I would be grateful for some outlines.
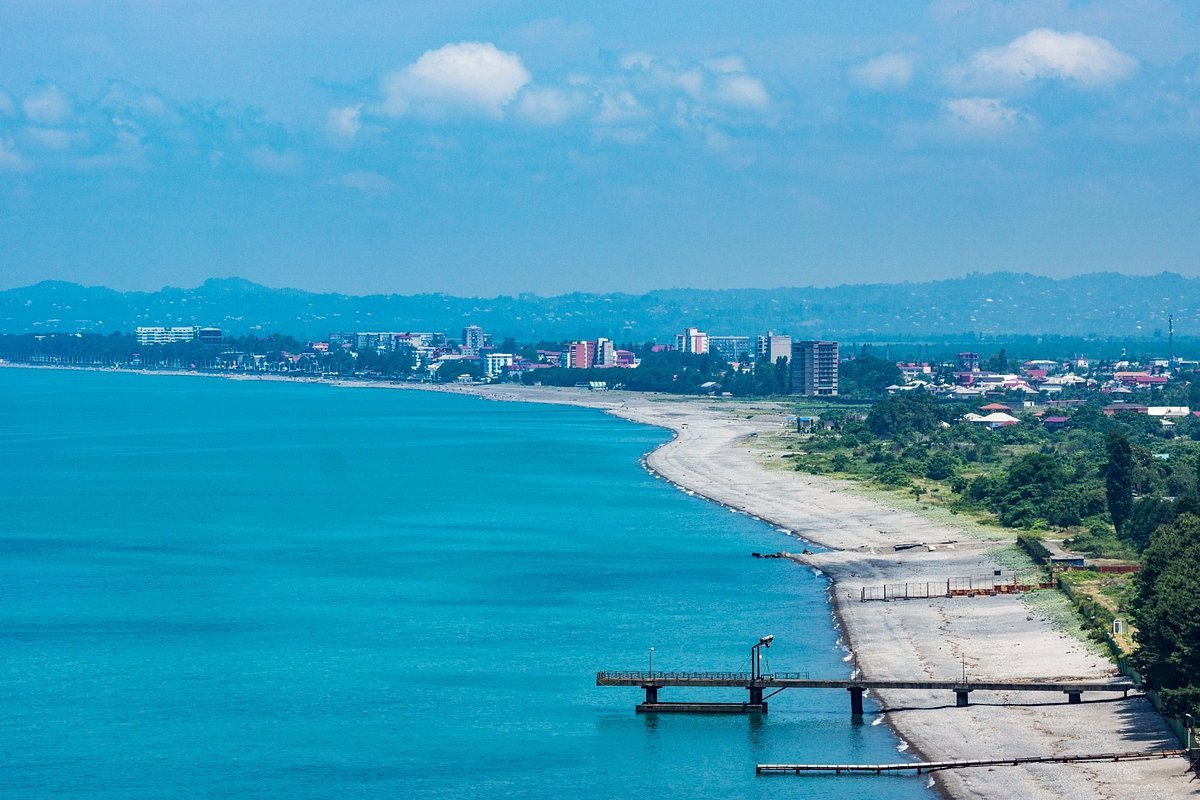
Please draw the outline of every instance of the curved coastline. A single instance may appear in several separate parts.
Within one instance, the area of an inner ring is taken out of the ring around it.
[[[881,584],[986,574],[999,567],[992,551],[1012,541],[1005,532],[959,529],[853,491],[844,482],[795,472],[766,452],[745,445],[753,437],[780,434],[784,415],[770,404],[538,388],[467,387],[463,391],[490,399],[573,404],[596,408],[618,417],[671,430],[672,438],[643,457],[645,467],[677,487],[790,532],[829,551],[794,557],[830,579],[830,602],[835,622],[867,679],[957,679],[962,671],[975,680],[1102,679],[1116,676],[1113,665],[1084,643],[1059,630],[1050,619],[1017,595],[879,603],[858,601],[859,588]],[[1121,700],[1087,696],[1082,705],[1069,705],[1065,698],[1037,693],[972,693],[970,707],[956,709],[952,698],[926,692],[877,692],[883,718],[910,753],[929,760],[1034,756],[1176,748],[1179,744],[1144,697]],[[1033,764],[994,770],[950,770],[934,774],[933,785],[945,796],[956,798],[1150,798],[1194,796],[1181,761],[1159,760],[1081,765]]]

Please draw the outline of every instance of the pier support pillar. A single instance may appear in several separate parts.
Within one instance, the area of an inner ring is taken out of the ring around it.
[[[1080,704],[1082,701],[1080,692],[1068,692],[1068,704]]]
[[[749,704],[754,705],[763,705],[763,687],[749,686]]]
[[[850,694],[851,708],[851,715],[855,717],[860,717],[864,715],[863,700],[864,689],[861,687],[847,687]]]
[[[969,704],[969,690],[955,690],[956,698],[956,707],[967,707]]]
[[[645,704],[658,704],[658,686],[654,685],[644,685],[643,687],[646,693]]]

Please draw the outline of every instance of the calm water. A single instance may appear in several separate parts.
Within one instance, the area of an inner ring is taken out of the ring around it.
[[[786,692],[772,699],[768,718],[634,715],[640,690],[594,687],[596,669],[643,668],[653,645],[656,668],[745,669],[749,644],[772,632],[771,667],[833,677],[846,674],[820,578],[791,564],[750,559],[749,552],[795,545],[768,526],[679,492],[638,467],[638,459],[666,434],[582,409],[489,402],[423,393],[155,376],[0,369],[0,793],[16,798],[235,798],[664,798],[928,796],[919,778],[755,778],[756,761],[898,761],[897,741],[883,725],[851,726],[844,692]]]

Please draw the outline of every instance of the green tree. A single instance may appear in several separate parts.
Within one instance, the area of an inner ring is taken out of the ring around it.
[[[880,398],[873,405],[867,419],[867,426],[870,431],[878,436],[891,438],[914,434],[928,434],[936,429],[940,421],[935,399],[927,393],[919,390]]]
[[[880,396],[888,386],[900,384],[902,380],[902,374],[894,362],[870,355],[864,347],[862,352],[854,359],[842,363],[839,367],[839,394],[852,397],[873,398]]]
[[[1140,647],[1135,655],[1135,663],[1150,686],[1162,695],[1167,713],[1178,716],[1184,713],[1200,714],[1200,517],[1184,513],[1171,524],[1160,526],[1153,534],[1144,555],[1142,570],[1135,579],[1136,594],[1131,606],[1138,625],[1136,639]]]
[[[926,477],[933,480],[944,480],[953,477],[958,467],[958,460],[951,452],[939,451],[930,456],[927,462],[925,473]]]
[[[792,388],[791,381],[791,372],[789,358],[781,357],[777,358],[774,365],[773,382],[774,394],[789,394]]]
[[[1006,354],[1006,350],[1002,347],[998,353],[988,359],[984,366],[986,370],[999,373],[1007,373],[1009,369],[1009,362]]]
[[[1171,522],[1175,515],[1172,503],[1158,497],[1142,497],[1133,504],[1130,517],[1121,530],[1121,537],[1140,552],[1146,548],[1154,531],[1160,526]]]
[[[1108,461],[1105,472],[1107,505],[1115,529],[1120,534],[1125,523],[1132,513],[1134,468],[1132,449],[1128,439],[1122,432],[1110,431],[1107,438]]]

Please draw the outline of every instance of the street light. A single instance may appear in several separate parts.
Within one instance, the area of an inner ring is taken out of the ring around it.
[[[653,678],[653,662],[654,648],[652,645],[649,649],[649,671],[651,679]]]
[[[756,681],[761,675],[759,661],[761,657],[761,647],[769,647],[774,639],[774,635],[767,635],[762,637],[751,649],[751,680]]]

